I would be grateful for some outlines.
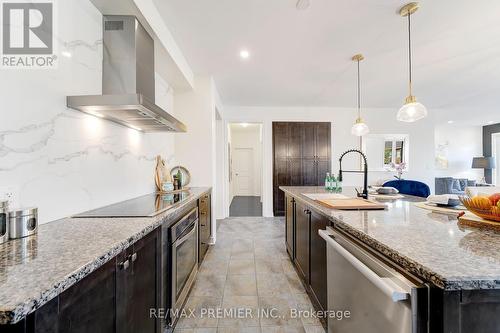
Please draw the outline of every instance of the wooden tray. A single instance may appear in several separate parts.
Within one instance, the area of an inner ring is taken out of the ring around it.
[[[383,204],[359,198],[349,198],[347,199],[326,199],[318,200],[316,201],[330,208],[341,210],[383,210],[387,208],[385,204]]]
[[[441,207],[431,203],[427,202],[416,202],[418,203],[414,203],[414,206],[431,211],[435,213],[437,213],[451,215],[458,217],[459,214],[467,210],[466,208],[462,206],[450,207]]]
[[[459,217],[458,225],[463,227],[464,226],[483,229],[491,230],[500,232],[500,222],[498,222],[486,220],[471,213],[467,213],[463,216]]]

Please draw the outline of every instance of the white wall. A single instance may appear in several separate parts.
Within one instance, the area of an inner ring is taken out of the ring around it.
[[[58,14],[56,15],[58,50],[72,52],[70,59],[59,54],[59,65],[57,69],[43,70],[1,70],[0,85],[2,105],[2,120],[0,124],[0,181],[2,196],[7,190],[14,193],[12,206],[38,206],[41,223],[154,191],[154,155],[161,154],[172,162],[174,158],[174,133],[145,134],[66,108],[66,95],[101,94],[102,50],[102,15],[88,0],[67,0],[58,2]],[[157,76],[157,104],[172,111],[172,92],[165,81]]]
[[[471,167],[473,157],[483,156],[482,137],[482,126],[469,126],[449,124],[436,126],[435,131],[435,142],[436,148],[448,161],[448,168],[436,168],[436,177],[444,177],[465,178],[473,180],[480,180],[483,176],[483,170],[473,169]]]
[[[356,110],[347,108],[312,108],[304,107],[300,108],[278,107],[235,107],[225,106],[225,118],[227,122],[263,122],[263,157],[264,163],[263,176],[263,210],[264,216],[272,216],[272,121],[327,121],[332,122],[332,170],[337,174],[339,166],[338,158],[341,153],[351,148],[359,147],[359,140],[350,134],[350,130],[356,116]],[[389,109],[370,109],[364,111],[363,116],[373,134],[410,134],[410,141],[409,172],[405,174],[405,178],[419,180],[427,183],[433,190],[434,184],[434,128],[432,116],[413,124],[400,123],[396,119],[397,110]],[[369,179],[371,184],[380,179],[388,179],[392,178],[393,173],[383,172],[370,172]],[[362,176],[354,175],[346,175],[344,184],[362,186]],[[345,160],[345,168],[355,168],[359,166],[359,160],[354,156]]]
[[[241,128],[239,124],[230,125],[231,137],[231,147],[233,159],[233,166],[235,163],[235,149],[240,148],[251,148],[253,152],[253,193],[250,195],[257,196],[261,196],[262,192],[261,190],[262,184],[262,143],[260,139],[260,125],[252,125],[251,129]],[[234,189],[232,189],[233,197],[234,195]],[[234,171],[233,173],[233,180],[234,178]],[[234,182],[232,182],[233,186]]]
[[[216,217],[216,200],[218,197],[218,191],[224,191],[216,186],[216,181],[217,175],[216,168],[218,167],[216,156],[217,147],[216,142],[216,110],[221,111],[222,109],[214,82],[211,77],[194,77],[194,89],[191,91],[180,91],[176,92],[174,100],[174,107],[176,111],[182,118],[187,127],[187,133],[177,133],[175,139],[175,144],[176,160],[178,164],[186,167],[191,172],[191,182],[190,186],[208,186],[213,187],[212,206],[212,217],[214,222]],[[212,235],[215,240],[216,227],[216,223],[212,223]]]

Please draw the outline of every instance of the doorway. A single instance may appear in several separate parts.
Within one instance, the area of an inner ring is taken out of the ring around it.
[[[249,123],[230,123],[228,126],[229,172],[229,217],[256,216],[262,216],[262,128],[261,124]]]

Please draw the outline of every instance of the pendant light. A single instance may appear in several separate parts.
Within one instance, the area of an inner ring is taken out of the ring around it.
[[[364,56],[361,54],[357,54],[352,57],[353,61],[357,62],[357,97],[358,117],[352,127],[351,133],[356,136],[360,137],[369,133],[369,129],[368,127],[361,117],[360,94],[360,61],[364,60]]]
[[[397,120],[404,122],[414,122],[426,117],[427,117],[428,113],[426,107],[420,103],[418,103],[416,97],[412,95],[412,63],[411,40],[411,15],[415,13],[419,8],[418,2],[413,2],[404,6],[400,9],[399,14],[403,17],[408,17],[408,43],[409,53],[408,51],[409,59],[409,96],[405,99],[405,103],[397,113]]]

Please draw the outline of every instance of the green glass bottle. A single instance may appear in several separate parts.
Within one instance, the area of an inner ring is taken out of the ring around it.
[[[332,172],[331,178],[330,185],[331,183],[330,190],[331,191],[336,192],[337,190],[338,182],[334,174]]]
[[[331,186],[331,179],[329,171],[328,173],[327,171],[324,183],[325,190],[329,191]]]

